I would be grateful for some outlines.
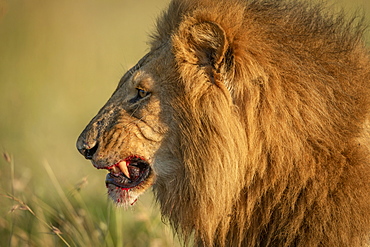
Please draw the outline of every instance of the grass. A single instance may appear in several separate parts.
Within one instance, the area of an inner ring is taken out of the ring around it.
[[[175,246],[180,245],[168,227],[164,228],[159,215],[156,210],[140,203],[134,209],[125,210],[121,208],[116,208],[111,202],[102,200],[94,202],[82,193],[88,183],[88,179],[84,177],[68,190],[63,188],[49,163],[45,161],[43,165],[49,178],[49,182],[55,192],[52,198],[42,198],[33,192],[32,189],[20,184],[14,171],[14,159],[5,152],[4,159],[8,165],[10,178],[8,181],[11,193],[0,192],[1,201],[7,200],[6,206],[2,205],[2,213],[4,217],[0,219],[0,233],[1,245],[16,246],[140,246]],[[21,191],[16,187],[26,187]]]

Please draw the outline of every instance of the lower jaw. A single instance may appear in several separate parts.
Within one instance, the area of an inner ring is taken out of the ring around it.
[[[109,198],[113,200],[116,204],[118,206],[122,207],[126,207],[134,205],[137,200],[137,198],[145,191],[140,192],[134,189],[126,188],[121,188],[116,186],[112,184],[108,184],[110,185],[107,185],[108,193]]]
[[[110,183],[106,183],[106,185],[108,192],[108,197],[113,200],[114,203],[119,207],[128,207],[134,205],[140,195],[141,195],[151,187],[152,187],[156,179],[156,175],[152,172],[145,180],[136,186],[131,188],[127,188],[119,187],[115,185]]]

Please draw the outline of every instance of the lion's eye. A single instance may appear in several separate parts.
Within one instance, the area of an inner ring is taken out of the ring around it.
[[[146,91],[142,89],[137,88],[136,91],[137,89],[137,95],[133,98],[130,100],[128,101],[133,104],[136,103],[141,100],[145,98],[150,95],[150,92]]]
[[[149,95],[150,93],[146,91],[141,89],[137,89],[138,91],[138,95],[137,95],[140,99],[145,97]]]

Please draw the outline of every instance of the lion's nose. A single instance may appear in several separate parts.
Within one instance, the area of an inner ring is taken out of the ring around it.
[[[92,159],[94,154],[95,154],[98,148],[98,143],[93,144],[95,145],[80,144],[80,142],[77,143],[77,148],[80,153],[87,159]]]
[[[97,143],[95,146],[90,149],[84,149],[82,154],[83,154],[86,159],[90,159],[91,160],[96,151],[98,147]]]

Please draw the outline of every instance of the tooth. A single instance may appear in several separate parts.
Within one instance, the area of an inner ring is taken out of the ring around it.
[[[117,174],[121,171],[120,170],[117,166],[113,166],[111,169],[111,173],[116,174]]]
[[[125,161],[123,161],[119,163],[118,166],[123,174],[128,178],[130,178],[130,175],[128,170],[127,165]]]

